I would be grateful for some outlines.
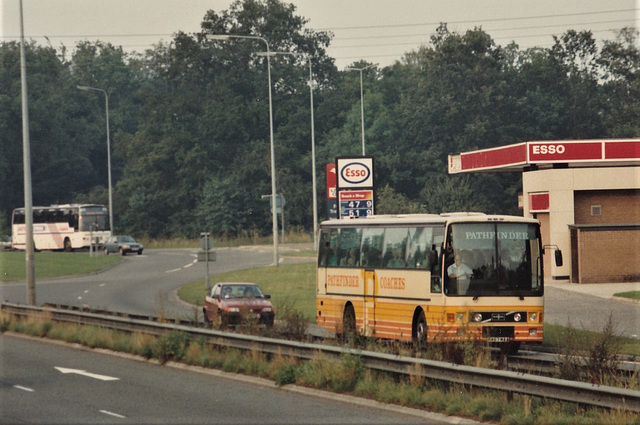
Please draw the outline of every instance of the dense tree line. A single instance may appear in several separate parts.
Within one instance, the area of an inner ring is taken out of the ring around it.
[[[100,93],[77,90],[77,85],[102,88],[109,93],[115,230],[150,237],[195,236],[204,229],[225,237],[271,233],[269,204],[260,197],[271,192],[267,70],[264,41],[237,37],[224,41],[207,39],[206,34],[232,34],[264,37],[271,51],[294,53],[270,57],[273,95],[274,131],[278,191],[286,197],[287,228],[312,229],[311,150],[308,59],[313,68],[315,129],[320,217],[324,216],[324,166],[337,156],[360,155],[360,80],[357,72],[339,71],[326,52],[333,35],[308,29],[305,17],[297,16],[293,5],[274,0],[239,0],[223,12],[207,11],[198,34],[176,33],[169,43],[161,43],[142,54],[130,54],[108,43],[81,42],[70,56],[66,50],[29,43],[26,48],[34,205],[75,202],[107,203],[107,163],[104,98]],[[481,28],[462,33],[450,32],[443,23],[429,40],[391,66],[364,71],[366,151],[376,159],[377,213],[466,210],[517,214],[517,194],[521,186],[518,174],[447,175],[448,154],[532,140],[634,137],[640,136],[640,60],[636,30],[625,29],[599,44],[588,31],[567,31],[554,39],[553,47],[521,50],[514,44],[500,46]],[[11,209],[24,205],[23,187],[19,44],[5,41],[0,46],[0,229],[7,231]],[[356,61],[354,68],[371,65]]]

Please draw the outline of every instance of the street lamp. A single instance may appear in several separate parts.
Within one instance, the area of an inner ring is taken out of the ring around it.
[[[109,208],[109,221],[110,229],[113,233],[113,207],[112,188],[111,165],[110,133],[109,122],[109,106],[108,95],[106,91],[102,89],[86,86],[82,86],[78,85],[77,88],[84,91],[95,91],[102,92],[105,96],[106,125],[107,141],[108,169],[108,186]]]
[[[267,52],[268,78],[269,113],[270,135],[271,169],[271,186],[272,224],[273,246],[273,256],[274,266],[278,267],[279,263],[278,244],[278,223],[276,207],[276,186],[275,155],[274,140],[273,117],[271,79],[270,60],[270,50],[268,41],[264,38],[259,36],[239,35],[233,35],[228,34],[224,35],[207,35],[205,39],[224,41],[234,38],[259,40],[265,43]]]
[[[25,218],[25,253],[26,291],[27,303],[34,306],[36,301],[35,278],[35,259],[34,254],[35,248],[33,238],[33,223],[32,190],[31,162],[29,118],[28,111],[28,99],[27,76],[24,33],[22,0],[19,1],[20,16],[20,64],[21,86],[22,121],[23,139],[23,170],[24,192]]]
[[[364,117],[363,94],[363,71],[370,68],[377,66],[377,64],[373,64],[362,68],[358,68],[348,67],[347,66],[346,71],[359,71],[360,75],[361,109],[361,123],[362,145],[362,155],[365,156],[365,140]]]
[[[309,76],[310,98],[311,144],[312,168],[312,197],[313,219],[313,225],[314,247],[316,250],[318,247],[317,235],[318,225],[317,203],[316,188],[316,166],[315,143],[314,116],[313,87],[313,77],[311,57],[306,55],[309,67]],[[259,56],[283,55],[300,56],[306,56],[301,54],[289,52],[258,52]]]

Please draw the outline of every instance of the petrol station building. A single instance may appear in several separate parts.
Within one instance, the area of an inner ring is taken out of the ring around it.
[[[542,242],[546,246],[544,258],[545,275],[555,280],[570,280],[575,283],[598,283],[640,281],[640,139],[608,139],[600,140],[536,141],[449,155],[449,174],[488,172],[522,172],[522,197],[519,201],[524,216],[536,218],[541,222]],[[555,249],[561,249],[564,262],[558,267],[553,260]]]

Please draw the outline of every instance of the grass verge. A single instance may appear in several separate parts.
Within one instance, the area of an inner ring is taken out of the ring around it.
[[[310,262],[282,265],[278,267],[269,266],[237,271],[211,276],[211,286],[219,282],[231,281],[250,282],[257,283],[265,293],[271,295],[276,312],[286,307],[295,305],[295,309],[301,312],[304,318],[308,320],[315,320],[315,263]],[[206,294],[206,287],[204,278],[182,286],[178,291],[178,296],[186,302],[197,305],[202,305]]]
[[[617,297],[626,298],[640,301],[640,291],[631,291],[627,292],[615,293],[614,296]]]
[[[34,253],[35,274],[39,278],[48,278],[95,273],[123,260],[120,256],[112,256],[98,255],[90,256],[88,252],[76,252],[72,253],[43,251]],[[4,282],[25,280],[26,276],[25,255],[24,251],[15,251],[11,252],[0,252],[0,281]]]

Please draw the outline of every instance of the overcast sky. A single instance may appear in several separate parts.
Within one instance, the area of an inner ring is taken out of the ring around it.
[[[386,66],[400,59],[405,52],[411,51],[428,42],[440,22],[446,22],[450,30],[461,32],[476,27],[483,27],[500,46],[515,40],[522,49],[535,46],[548,47],[553,43],[552,35],[560,35],[568,29],[590,29],[597,40],[614,38],[613,30],[628,26],[640,26],[640,0],[367,0],[290,0],[297,7],[296,14],[307,18],[308,28],[333,32],[334,38],[328,53],[336,59],[337,66],[342,69],[355,61],[364,60]],[[25,37],[44,45],[73,47],[78,40],[101,40],[123,46],[124,50],[142,52],[161,40],[168,42],[176,31],[199,32],[202,19],[209,8],[218,12],[229,9],[232,0],[23,0]],[[15,40],[19,38],[19,0],[0,0],[0,40]]]

